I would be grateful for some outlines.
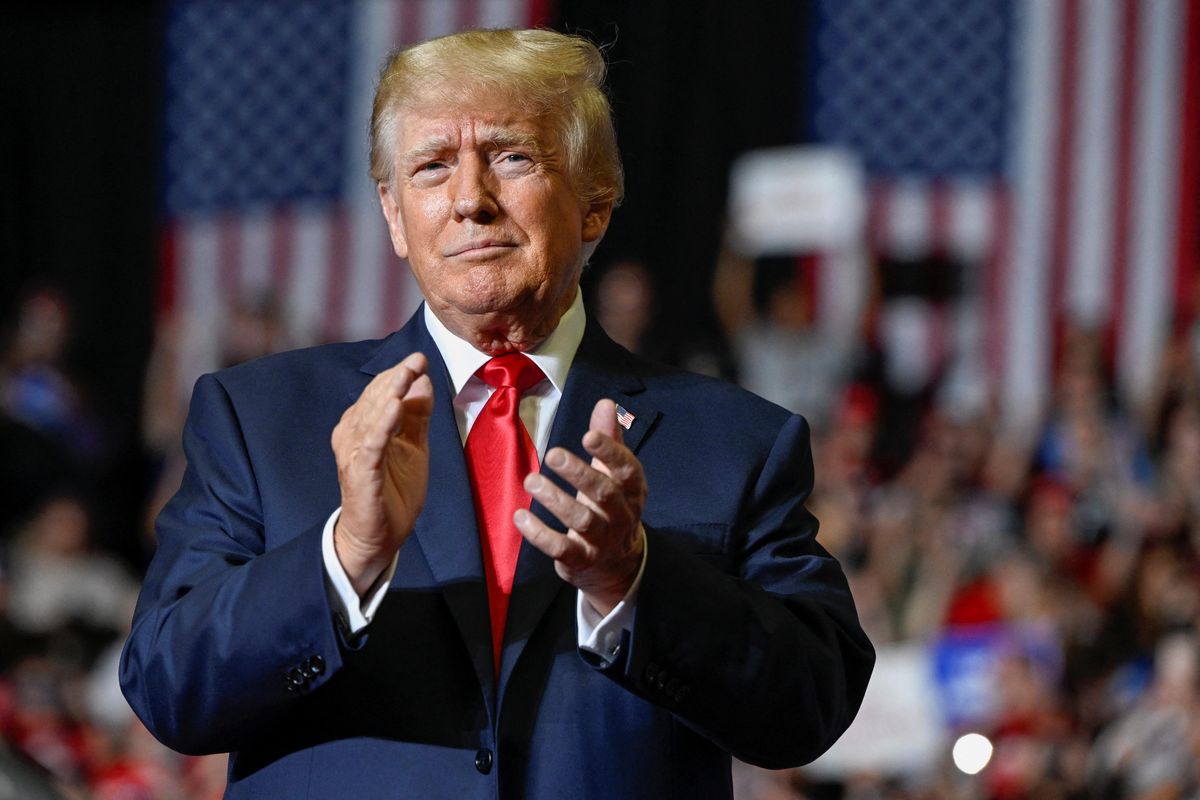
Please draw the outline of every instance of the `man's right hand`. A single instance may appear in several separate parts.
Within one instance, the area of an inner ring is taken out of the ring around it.
[[[394,367],[377,375],[364,390],[357,401],[347,409],[332,432],[332,446],[337,464],[341,496],[341,512],[334,530],[334,551],[360,598],[390,563],[414,527],[425,498],[428,478],[428,427],[433,405],[433,392],[425,356],[414,352]]]

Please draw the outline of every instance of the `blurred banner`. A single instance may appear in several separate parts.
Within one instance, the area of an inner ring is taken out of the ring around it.
[[[163,272],[162,307],[179,315],[185,351],[181,379],[185,392],[199,373],[219,366],[220,334],[237,305],[270,303],[281,310],[292,344],[379,336],[399,327],[421,300],[407,268],[393,253],[368,170],[367,132],[375,83],[386,56],[393,48],[466,28],[520,26],[545,22],[550,0],[273,0],[245,3],[180,0],[169,7],[166,35],[166,63]]]
[[[1005,671],[1020,670],[1027,674],[1021,676],[1041,686],[1056,686],[1062,677],[1064,655],[1057,633],[1047,627],[1030,624],[995,623],[967,626],[946,627],[932,644],[931,655],[942,717],[950,730],[994,730],[1000,724],[1008,701],[1005,684],[1014,681]]]
[[[1060,641],[1052,630],[1033,624],[1001,624],[949,627],[933,641],[884,644],[877,647],[877,663],[860,710],[847,732],[826,753],[804,769],[821,780],[845,780],[857,774],[880,774],[913,778],[931,775],[948,759],[954,738],[967,731],[987,731],[993,735],[1006,730],[1015,697],[1029,694],[1027,686],[1055,687],[1062,678],[1063,658]]]
[[[877,649],[877,661],[860,711],[847,731],[826,753],[806,767],[805,771],[817,778],[827,780],[845,779],[861,773],[913,776],[932,772],[947,755],[949,732],[944,724],[929,648],[922,643],[880,645]]]
[[[900,259],[951,258],[965,265],[965,312],[955,317],[956,334],[1015,422],[1036,418],[1047,395],[1056,354],[1068,327],[1083,326],[1103,332],[1119,388],[1129,400],[1142,401],[1150,388],[1165,340],[1192,322],[1200,257],[1197,236],[1200,3],[1188,0],[817,0],[808,138],[853,149],[862,159],[869,175],[868,244],[874,255]]]

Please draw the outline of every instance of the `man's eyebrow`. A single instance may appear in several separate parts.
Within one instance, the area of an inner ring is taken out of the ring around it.
[[[539,139],[533,132],[517,130],[506,128],[485,128],[479,132],[479,140],[481,144],[499,148],[520,148],[538,152],[543,149]]]
[[[438,155],[454,148],[455,138],[447,135],[434,135],[416,144],[404,152],[402,158],[407,162],[421,161]]]
[[[484,128],[479,131],[478,142],[483,147],[504,149],[511,148],[519,148],[538,154],[544,150],[538,137],[531,132],[508,128]],[[458,141],[457,135],[435,134],[406,150],[402,157],[405,163],[420,162],[456,149]]]

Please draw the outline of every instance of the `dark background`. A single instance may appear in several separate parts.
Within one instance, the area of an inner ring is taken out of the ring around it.
[[[0,29],[0,92],[4,105],[0,128],[0,318],[6,340],[21,296],[41,284],[60,287],[72,303],[74,336],[68,350],[69,368],[108,431],[110,456],[94,488],[99,542],[130,555],[146,482],[138,442],[142,374],[151,344],[156,268],[155,172],[157,157],[161,61],[160,11],[152,4],[49,4],[5,12]]]

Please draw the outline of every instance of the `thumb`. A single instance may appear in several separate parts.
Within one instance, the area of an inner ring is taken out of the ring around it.
[[[616,403],[610,399],[605,398],[598,401],[592,412],[589,424],[589,431],[595,431],[619,442],[623,441],[621,429],[617,422]]]
[[[599,400],[594,408],[590,419],[588,432],[585,437],[597,434],[614,439],[617,443],[622,443],[622,434],[616,418],[616,404],[608,398]],[[607,475],[611,475],[610,468],[599,459],[594,456],[591,461],[591,466]]]

